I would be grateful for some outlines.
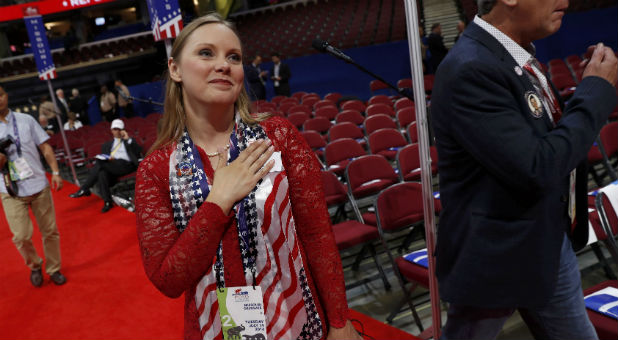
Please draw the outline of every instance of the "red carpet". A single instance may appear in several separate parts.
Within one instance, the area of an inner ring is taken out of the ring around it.
[[[181,339],[183,327],[183,308],[184,298],[169,299],[156,290],[144,273],[137,243],[134,214],[116,206],[106,214],[99,213],[103,203],[96,195],[71,200],[67,195],[77,190],[76,186],[66,182],[62,190],[53,193],[58,226],[61,235],[62,271],[69,281],[63,286],[55,286],[46,274],[44,285],[40,288],[34,288],[29,281],[30,272],[12,243],[11,234],[2,210],[0,218],[0,247],[3,251],[0,260],[0,322],[2,329],[0,339]],[[365,331],[375,339],[415,339],[408,334],[358,313],[354,312],[352,317],[363,321]],[[42,256],[41,237],[35,224],[33,242]]]

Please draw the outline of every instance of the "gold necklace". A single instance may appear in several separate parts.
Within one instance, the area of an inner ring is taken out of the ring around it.
[[[216,151],[218,152],[211,153],[207,153],[205,154],[209,157],[213,157],[218,156],[221,154],[221,151]],[[223,149],[222,151],[226,151],[230,148],[230,144],[227,144]]]

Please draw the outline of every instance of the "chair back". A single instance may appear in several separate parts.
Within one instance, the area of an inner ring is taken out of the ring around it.
[[[376,194],[386,187],[398,182],[398,176],[386,158],[380,155],[367,155],[358,158],[350,162],[347,167],[345,173],[349,190],[354,198],[361,198]]]
[[[381,191],[378,195],[375,202],[375,210],[377,215],[378,227],[385,231],[394,231],[415,225],[424,221],[422,187],[420,183],[405,182],[393,185]]]

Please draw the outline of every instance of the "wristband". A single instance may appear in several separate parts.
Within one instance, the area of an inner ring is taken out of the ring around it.
[[[59,171],[52,171],[52,175],[60,175]]]

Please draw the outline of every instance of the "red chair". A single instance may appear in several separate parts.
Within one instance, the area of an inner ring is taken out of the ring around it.
[[[399,124],[400,129],[404,129],[411,123],[416,121],[415,110],[414,106],[409,106],[411,107],[406,107],[401,109],[397,111],[396,116],[397,123]]]
[[[590,320],[594,327],[599,339],[614,339],[618,338],[618,322],[617,320],[587,308],[587,313]],[[584,296],[586,297],[603,289],[609,287],[618,288],[618,280],[608,280],[584,290]]]
[[[302,129],[302,127],[305,121],[306,121],[311,118],[310,117],[307,113],[301,112],[296,112],[288,115],[287,118],[293,125],[299,129]]]
[[[420,183],[399,183],[386,188],[378,195],[374,204],[377,218],[377,225],[381,242],[395,271],[397,277],[405,296],[396,307],[392,310],[386,321],[391,322],[405,304],[409,305],[414,319],[419,329],[423,331],[423,326],[417,313],[411,294],[418,285],[429,287],[429,275],[427,267],[407,260],[402,256],[395,258],[393,255],[386,239],[386,234],[409,229],[409,234],[417,227],[422,226],[424,222],[422,188]],[[411,289],[406,289],[405,281],[412,283]],[[402,246],[406,248],[406,240]]]
[[[392,105],[388,105],[381,103],[376,103],[378,104],[373,104],[369,105],[366,109],[366,113],[367,117],[372,116],[378,114],[385,114],[390,116],[394,118],[395,117],[395,113],[392,107]]]
[[[295,104],[299,104],[299,100],[297,98],[293,97],[290,97],[278,96],[282,98],[279,102],[279,106],[282,106],[280,105],[288,103]]]
[[[572,96],[575,91],[576,84],[575,81],[569,72],[568,74],[564,74],[556,75],[552,76],[551,80],[554,85],[559,91],[561,97],[566,100]]]
[[[320,99],[319,96],[315,95],[317,96],[305,97],[304,96],[301,103],[306,106],[310,108],[311,108],[315,105],[314,104],[321,100]]]
[[[349,122],[344,122],[333,125],[328,132],[328,138],[331,142],[339,139],[346,138],[351,138],[355,140],[364,147],[366,146],[365,136],[361,128],[359,128],[356,124]]]
[[[387,128],[385,129],[380,129],[375,131],[368,136],[368,140],[369,148],[371,153],[381,155],[390,160],[395,160],[398,150],[408,144],[407,141],[399,131],[399,130]]]
[[[279,105],[278,109],[286,115],[289,113],[290,108],[294,107],[294,106],[298,105],[297,103],[285,102],[281,102]]]
[[[366,155],[353,160],[346,166],[345,176],[348,186],[351,203],[358,220],[362,223],[373,225],[377,225],[376,214],[370,211],[361,212],[358,200],[374,196],[384,189],[393,184],[398,182],[398,176],[386,158],[380,155]]]
[[[384,95],[375,95],[371,97],[368,102],[368,105],[376,104],[381,103],[379,104],[384,104],[392,108],[393,103],[391,99],[388,96]]]
[[[296,92],[291,95],[291,97],[296,98],[300,103],[301,98],[305,95],[307,94],[307,92],[301,91],[297,92]]]
[[[311,118],[307,120],[303,123],[303,130],[305,131],[312,130],[317,132],[321,134],[321,135],[325,135],[329,130],[332,125],[329,119],[322,117],[317,117],[315,118]]]
[[[336,102],[343,96],[339,93],[335,92],[331,93],[329,93],[323,98],[326,100],[328,100],[334,103],[338,103]]]
[[[258,103],[256,103],[256,112],[261,113],[268,113],[272,112],[277,111],[277,105],[273,103],[265,102]]]
[[[429,97],[432,91],[435,78],[435,75],[431,74],[427,75],[424,75],[424,84],[425,92]]]
[[[417,182],[421,180],[421,166],[419,152],[419,144],[409,144],[398,150],[396,158],[396,162],[399,176],[401,181],[412,181]]]
[[[276,95],[278,96],[274,96],[271,100],[271,103],[273,103],[277,105],[285,99],[289,98],[288,97],[280,95]]]
[[[324,148],[326,147],[326,143],[323,138],[318,132],[314,131],[302,131],[301,133],[304,138],[307,142],[309,146],[321,161],[324,159]]]
[[[394,107],[396,112],[404,108],[409,107],[414,107],[414,102],[407,98],[401,98],[396,101]]]
[[[353,110],[346,110],[339,112],[335,118],[335,122],[338,123],[345,122],[349,122],[353,123],[357,125],[362,125],[364,122],[365,118],[359,111]]]
[[[322,171],[322,181],[324,192],[328,207],[337,207],[336,217],[338,213],[343,215],[343,221],[336,223],[333,221],[332,229],[339,252],[353,247],[362,246],[355,258],[352,268],[355,272],[358,270],[360,263],[364,257],[365,250],[369,250],[386,290],[390,290],[390,284],[378,260],[376,252],[372,242],[378,238],[378,231],[375,227],[364,224],[356,220],[352,220],[345,218],[345,204],[349,202],[349,198],[346,187],[337,178],[332,172]],[[352,288],[357,285],[346,285],[346,289]],[[365,279],[360,284],[367,282],[369,280]]]
[[[389,89],[389,86],[385,83],[381,81],[377,80],[372,80],[369,85],[370,87],[370,91],[373,92],[384,89]]]
[[[387,128],[398,129],[397,125],[393,119],[389,116],[385,114],[379,114],[373,116],[367,117],[364,122],[365,134],[368,136],[375,131],[380,129]]]
[[[413,88],[412,79],[410,78],[406,78],[404,79],[400,79],[397,83],[397,87],[401,89],[402,88],[407,88],[411,89]]]
[[[329,120],[335,120],[335,118],[339,113],[338,109],[334,106],[322,106],[320,107],[315,109],[315,117],[323,117]]]
[[[293,106],[288,109],[288,115],[299,112],[305,113],[310,116],[312,115],[312,111],[311,108],[304,105],[296,104],[298,105]]]
[[[618,246],[615,239],[618,234],[618,206],[612,206],[612,200],[618,199],[618,184],[612,183],[598,190],[595,200],[595,206],[596,210],[591,213],[590,221],[598,241],[603,243],[607,249],[614,263],[618,263]],[[590,320],[595,328],[597,334],[600,339],[614,339],[618,338],[618,320],[612,318],[587,308],[587,312]],[[608,280],[585,290],[584,295],[587,299],[589,295],[596,293],[607,287],[611,287],[618,288],[618,281],[614,280]]]
[[[417,129],[416,122],[412,122],[414,123],[409,124],[406,129],[406,133],[411,144],[412,143],[418,143],[418,134]]]
[[[614,168],[610,162],[611,157],[618,155],[618,122],[612,122],[607,124],[601,129],[599,137],[596,143],[591,148],[588,153],[588,162],[590,165],[590,171],[593,177],[600,187],[603,183],[602,177],[597,171],[593,165],[602,163],[606,173],[612,178],[618,178],[618,177]],[[602,143],[600,148],[598,144],[599,140]]]
[[[328,143],[325,148],[324,155],[328,170],[333,172],[338,175],[342,175],[350,161],[358,157],[366,155],[367,153],[359,143],[352,139],[344,138]]]
[[[366,108],[365,104],[362,102],[358,100],[348,100],[350,101],[345,101],[341,106],[342,111],[351,109],[356,110],[360,112],[365,112]]]
[[[337,109],[336,104],[328,100],[321,100],[317,102],[313,105],[314,112],[323,107],[332,107],[336,109]]]

